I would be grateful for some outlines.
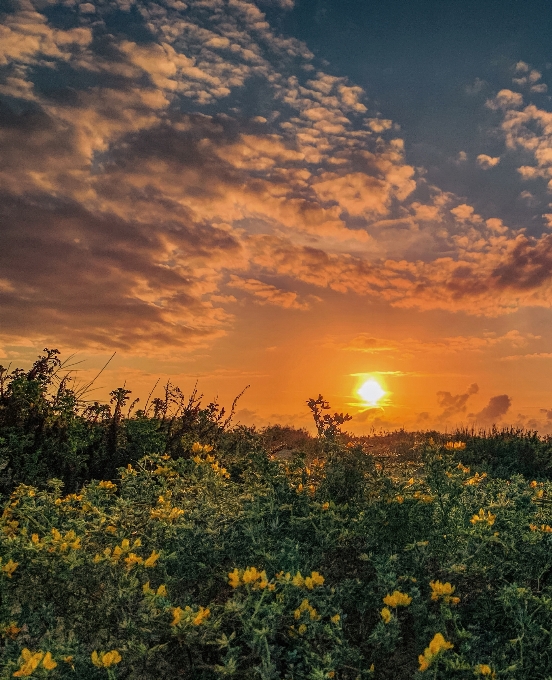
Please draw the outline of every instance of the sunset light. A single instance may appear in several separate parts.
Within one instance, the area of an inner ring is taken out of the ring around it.
[[[0,364],[29,367],[46,346],[78,359],[78,376],[84,386],[106,366],[91,398],[108,404],[113,384],[125,385],[141,405],[163,396],[166,381],[230,405],[248,384],[234,415],[242,425],[264,427],[275,422],[313,429],[304,401],[323,392],[337,411],[361,406],[350,427],[358,435],[377,429],[451,428],[458,424],[513,425],[552,435],[552,305],[552,152],[552,76],[548,19],[552,6],[544,2],[373,2],[333,0],[64,1],[8,0],[0,13],[0,226]],[[504,50],[511,26],[520,32]]]
[[[361,385],[357,392],[365,403],[369,406],[376,406],[378,402],[386,393],[382,388],[377,381],[373,379],[369,379]]]

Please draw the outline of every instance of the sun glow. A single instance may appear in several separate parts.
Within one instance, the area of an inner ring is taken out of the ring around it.
[[[360,396],[365,403],[370,406],[375,406],[377,403],[386,393],[375,379],[369,379],[361,385],[361,386],[357,391]]]

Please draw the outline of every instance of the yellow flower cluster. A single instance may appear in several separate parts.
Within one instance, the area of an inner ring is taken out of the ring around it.
[[[152,508],[150,512],[151,518],[169,522],[172,522],[185,513],[184,510],[172,505],[170,500],[169,500],[163,496],[159,496],[156,508]]]
[[[66,532],[64,536],[54,527],[51,532],[52,534],[52,538],[48,552],[54,552],[57,550],[64,552],[70,548],[76,550],[81,548],[81,539],[77,536],[73,530]],[[39,545],[38,535],[33,534],[31,538],[32,542]]]
[[[423,672],[429,668],[434,659],[440,652],[453,648],[453,644],[445,640],[441,633],[436,633],[429,645],[424,651],[424,653],[418,657],[419,663],[419,671]]]
[[[201,625],[210,615],[210,609],[200,606],[198,611],[194,615],[192,608],[186,605],[185,609],[178,607],[172,609],[173,619],[170,626],[178,626],[186,614],[187,619],[195,626]]]
[[[444,447],[448,450],[463,450],[467,447],[466,446],[465,442],[461,442],[457,441],[458,442],[448,442]]]
[[[300,619],[303,612],[309,612],[310,620],[318,620],[321,618],[314,607],[311,606],[307,599],[303,599],[300,605],[294,612],[294,617],[296,620]]]
[[[468,467],[464,466],[461,462],[457,465],[457,469],[461,470],[462,472],[466,474],[470,472],[470,467]]]
[[[0,572],[5,573],[8,578],[11,578],[13,574],[19,565],[19,563],[13,561],[10,557],[10,560],[4,565],[0,567]],[[1,557],[0,559],[0,566],[2,563]]]
[[[209,445],[202,445],[198,443],[194,443],[192,447],[192,452],[196,453],[193,459],[196,464],[209,464],[214,472],[218,475],[224,478],[229,478],[230,476],[226,468],[220,465],[213,455],[209,453],[213,450],[213,446]],[[202,453],[208,454],[204,458],[200,457]]]
[[[412,598],[408,595],[397,590],[396,590],[391,594],[387,594],[383,599],[384,604],[394,608],[401,606],[408,606],[412,602]]]
[[[117,485],[112,482],[108,480],[103,480],[99,482],[98,487],[104,489],[111,491],[113,490],[113,491],[117,489]]]
[[[323,586],[325,579],[318,571],[312,571],[310,576],[304,577],[302,576],[299,570],[293,577],[289,572],[284,575],[282,571],[277,575],[277,579],[283,581],[290,582],[297,587],[305,587],[310,590],[312,590],[317,586]]]
[[[98,667],[103,668],[107,668],[113,665],[118,664],[123,659],[117,650],[112,650],[112,651],[101,653],[96,652],[98,651],[93,651],[91,655],[91,659],[93,664]]]
[[[263,589],[267,588],[270,590],[275,590],[275,584],[268,581],[266,571],[258,571],[256,567],[250,567],[240,572],[241,571],[236,568],[228,574],[229,579],[229,583],[234,589],[242,585],[252,585],[253,589]]]
[[[453,597],[453,593],[455,592],[455,588],[450,582],[442,583],[438,580],[436,581],[431,581],[429,584],[432,590],[431,599],[435,601],[439,600],[440,598],[446,603],[455,605],[460,602],[460,598],[456,596]]]
[[[153,551],[148,558],[144,559],[135,553],[131,551],[131,548],[129,539],[122,539],[120,547],[118,544],[113,550],[108,547],[103,551],[103,555],[96,554],[93,560],[94,564],[103,561],[109,561],[113,563],[118,563],[124,555],[128,555],[123,560],[128,570],[132,569],[136,564],[142,564],[148,568],[154,567],[161,553]],[[135,549],[141,546],[141,541],[138,537],[132,544],[132,548]]]
[[[474,514],[470,521],[474,525],[480,522],[486,522],[491,527],[494,523],[497,516],[488,511],[485,512],[483,509],[480,509],[478,514]]]
[[[478,664],[475,668],[475,673],[479,675],[490,676],[494,677],[494,673],[492,671],[491,667],[487,664]]]
[[[42,662],[42,667],[48,670],[53,670],[57,665],[50,652],[43,653],[45,652],[39,651],[34,653],[25,647],[21,653],[22,661],[19,670],[13,673],[13,677],[21,677],[30,676]]]
[[[552,528],[548,525],[543,524],[539,526],[534,524],[529,524],[531,531],[539,531],[546,533],[552,533]]]
[[[487,477],[487,473],[483,473],[480,475],[479,473],[475,473],[475,475],[468,479],[463,482],[464,486],[476,485],[480,483],[482,481]]]
[[[178,477],[178,473],[173,468],[166,466],[157,466],[156,470],[153,470],[152,474],[165,477],[170,478]]]

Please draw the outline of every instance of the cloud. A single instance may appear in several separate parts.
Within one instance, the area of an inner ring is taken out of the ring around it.
[[[481,154],[477,156],[477,161],[478,165],[484,169],[489,169],[496,166],[501,161],[500,157],[492,157],[485,154]]]
[[[496,110],[502,109],[505,110],[520,107],[523,102],[523,98],[521,94],[512,91],[508,89],[501,89],[493,99],[487,100],[486,105],[489,109]]]
[[[492,425],[502,418],[508,411],[511,405],[511,398],[506,394],[505,394],[492,397],[484,408],[480,412],[473,414],[469,414],[468,417],[473,419],[478,423],[484,425]]]
[[[439,406],[443,409],[442,413],[438,416],[438,420],[445,421],[451,417],[465,412],[468,398],[479,391],[479,387],[476,383],[472,383],[463,394],[453,395],[447,391],[437,391],[437,399]]]
[[[300,301],[298,294],[294,292],[281,290],[270,284],[265,283],[255,279],[247,279],[241,278],[235,275],[231,275],[228,286],[245,291],[254,296],[259,304],[270,304],[288,309],[307,310],[311,306],[306,302]]]

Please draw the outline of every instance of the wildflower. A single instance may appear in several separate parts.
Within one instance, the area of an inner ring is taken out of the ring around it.
[[[105,529],[106,532],[108,533],[115,534],[117,530],[115,526],[111,525],[108,525]]]
[[[460,462],[456,468],[467,474],[468,473],[470,472],[470,467],[467,467],[465,466],[461,463]]]
[[[325,579],[317,571],[313,571],[310,577],[306,577],[304,580],[304,584],[309,590],[313,590],[315,586],[319,585],[323,585]]]
[[[441,633],[436,633],[429,645],[424,651],[424,655],[419,655],[418,659],[420,665],[419,670],[422,672],[428,669],[435,657],[442,651],[453,648],[453,644],[445,640]]]
[[[330,620],[331,620],[331,622],[335,624],[339,623],[340,619],[341,618],[339,614],[336,614],[332,616]]]
[[[24,648],[21,653],[23,661],[18,671],[13,673],[13,677],[19,677],[30,676],[39,665],[44,656],[44,652],[39,651],[33,654],[28,648]]]
[[[291,581],[294,586],[299,587],[304,586],[305,582],[305,581],[300,572],[301,571],[298,571]]]
[[[159,558],[161,553],[159,552],[155,552],[155,550],[153,550],[151,554],[144,562],[144,566],[148,568],[151,568],[155,566],[157,561]]]
[[[243,573],[242,579],[244,584],[253,583],[261,578],[261,574],[254,566],[246,569]]]
[[[91,659],[93,664],[98,667],[107,668],[120,662],[122,658],[116,649],[108,652],[98,654],[98,651],[93,651],[91,655]]]
[[[151,590],[150,583],[149,581],[148,581],[142,586],[142,590],[144,594],[153,594],[154,592],[152,588]]]
[[[321,509],[325,511],[329,509],[330,506],[329,502],[324,502],[321,507]]]
[[[236,567],[233,571],[228,573],[229,581],[229,585],[233,588],[237,588],[240,584],[240,579],[239,572],[237,568]]]
[[[117,488],[116,484],[115,484],[110,481],[105,481],[103,480],[98,483],[99,488],[101,488],[109,490],[113,490],[117,489]]]
[[[496,516],[489,511],[486,512],[481,508],[478,514],[474,514],[470,521],[474,525],[480,522],[487,522],[488,525],[491,526],[493,525],[496,518]]]
[[[459,598],[453,598],[452,596],[455,591],[455,587],[449,582],[443,583],[437,580],[438,581],[431,581],[429,584],[432,590],[431,599],[436,601],[441,597],[445,603],[451,603],[455,604],[459,602]]]
[[[335,677],[335,673],[334,671],[330,671],[327,673],[327,677],[329,678],[333,678]]]
[[[184,610],[179,607],[175,607],[177,608],[172,608],[173,619],[171,623],[171,626],[175,626],[179,624],[183,616],[184,612]]]
[[[395,501],[400,504],[402,504],[404,501],[404,496],[400,495],[398,495],[395,497]]]
[[[42,666],[47,670],[53,670],[57,665],[57,664],[52,657],[51,652],[47,651],[42,661]]]
[[[302,635],[307,631],[307,627],[305,624],[301,624],[298,628],[298,631],[300,635]]]
[[[31,537],[31,540],[33,544],[39,544],[40,542],[40,540],[38,534],[34,533],[33,533]]]
[[[382,599],[385,604],[395,608],[399,606],[407,606],[411,603],[412,599],[411,597],[397,590],[395,590],[392,595],[387,595]]]
[[[391,611],[386,607],[384,607],[380,612],[385,624],[389,623],[392,617]]]
[[[160,597],[166,597],[168,593],[167,592],[166,586],[163,584],[159,586],[156,592],[156,595]]]
[[[201,605],[200,608],[197,614],[193,620],[192,621],[193,625],[197,626],[201,625],[201,623],[210,616],[210,609],[208,608],[203,608]]]
[[[487,664],[478,664],[474,669],[476,674],[483,675],[492,675],[492,671],[491,667]]]
[[[11,622],[4,626],[0,627],[0,634],[4,637],[8,637],[11,639],[15,639],[19,633],[22,629],[17,626],[16,622]]]
[[[483,479],[487,477],[487,473],[482,473],[480,476],[479,473],[474,473],[476,474],[472,477],[464,481],[463,484],[467,486],[472,485],[476,485],[480,483]]]
[[[74,659],[73,655],[69,655],[62,658],[62,661],[66,663],[72,663],[73,659]]]
[[[535,480],[534,480],[530,482],[530,487],[532,488],[536,488],[538,486],[538,482]]]
[[[11,558],[5,565],[1,567],[1,571],[5,573],[8,578],[11,578],[14,572],[20,564],[16,562],[14,562]]]

